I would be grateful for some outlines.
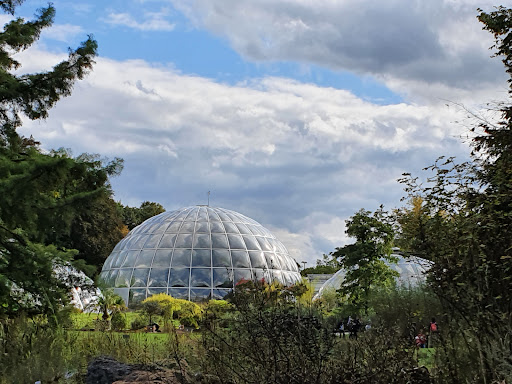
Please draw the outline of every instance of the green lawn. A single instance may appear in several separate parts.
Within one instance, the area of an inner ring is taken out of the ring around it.
[[[78,330],[85,328],[88,329],[95,329],[95,322],[97,319],[101,319],[102,315],[98,313],[84,313],[73,313],[71,316],[72,324],[72,328]],[[127,329],[130,329],[132,322],[140,315],[135,312],[125,312],[122,314],[126,319]],[[156,315],[153,321],[162,323],[161,319]]]

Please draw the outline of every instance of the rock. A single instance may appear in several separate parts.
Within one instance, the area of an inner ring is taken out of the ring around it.
[[[135,364],[133,365],[121,363],[110,357],[104,355],[93,360],[88,366],[86,380],[86,384],[134,384],[138,383],[168,384],[182,384],[190,382],[189,376],[184,377],[179,369],[172,369],[166,368],[153,364],[149,365]],[[182,366],[187,364],[182,361]],[[174,365],[178,368],[178,363]]]
[[[122,379],[131,373],[132,369],[129,365],[119,362],[113,358],[108,356],[100,356],[90,362],[87,369],[86,384],[111,384]]]

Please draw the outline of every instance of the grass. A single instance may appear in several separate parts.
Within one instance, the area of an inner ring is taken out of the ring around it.
[[[97,313],[76,312],[71,314],[72,328],[76,330],[87,329],[94,329],[96,320],[101,320],[101,314]],[[126,319],[127,329],[130,329],[131,324],[136,318],[140,316],[138,313],[129,311],[122,314]],[[158,316],[155,316],[153,320],[157,322],[163,322]]]

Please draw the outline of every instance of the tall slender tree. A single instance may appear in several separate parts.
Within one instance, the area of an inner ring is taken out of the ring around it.
[[[397,272],[391,269],[385,262],[396,262],[395,258],[391,255],[394,233],[392,225],[385,222],[383,210],[379,210],[374,213],[362,209],[346,221],[347,228],[346,233],[357,240],[353,243],[336,249],[331,255],[346,272],[339,292],[357,309],[368,313],[370,294],[372,290],[393,285],[394,277],[398,276]]]

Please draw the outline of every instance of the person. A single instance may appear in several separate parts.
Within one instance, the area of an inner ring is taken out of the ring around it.
[[[343,321],[342,321],[339,326],[339,330],[342,337],[345,338],[345,327]]]
[[[349,338],[353,338],[357,339],[357,334],[359,331],[362,325],[360,320],[358,319],[360,318],[356,318],[353,322],[352,327],[351,325],[350,331]]]
[[[421,329],[415,338],[415,342],[417,347],[422,348],[426,348],[427,346],[426,344],[427,340],[425,335],[423,331],[423,329]]]
[[[428,346],[429,348],[433,347],[437,338],[438,332],[438,326],[436,321],[433,317],[430,323],[429,328]]]

